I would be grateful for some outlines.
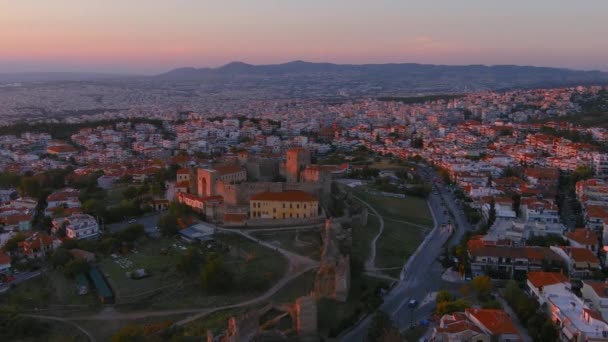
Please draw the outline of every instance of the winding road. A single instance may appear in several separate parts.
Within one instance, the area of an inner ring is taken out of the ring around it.
[[[384,302],[379,309],[388,314],[400,330],[406,330],[414,323],[427,318],[432,314],[434,307],[434,302],[426,302],[415,308],[411,308],[406,304],[413,298],[420,302],[442,288],[445,284],[441,278],[443,270],[437,259],[442,254],[443,246],[447,243],[453,245],[459,242],[460,238],[469,227],[462,213],[456,205],[451,194],[441,186],[435,186],[435,190],[430,194],[427,202],[433,217],[434,227],[416,251],[408,260],[402,271],[400,280],[384,298]],[[374,315],[370,314],[351,329],[340,336],[340,341],[351,342],[362,342],[366,340],[368,328]],[[439,177],[434,171],[426,167],[421,167],[421,175],[429,182]],[[455,230],[443,228],[444,224],[455,223]],[[451,211],[455,218],[453,223],[451,216],[445,209]]]

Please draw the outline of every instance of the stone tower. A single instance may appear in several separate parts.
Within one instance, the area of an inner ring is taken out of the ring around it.
[[[300,181],[300,174],[306,166],[311,164],[311,156],[310,152],[306,149],[302,148],[292,148],[287,151],[286,156],[286,176],[287,182],[296,182]]]

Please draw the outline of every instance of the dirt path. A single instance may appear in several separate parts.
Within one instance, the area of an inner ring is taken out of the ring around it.
[[[305,273],[318,267],[318,262],[309,258],[288,251],[254,237],[249,234],[237,230],[218,228],[218,230],[240,235],[261,245],[276,251],[285,257],[288,261],[288,269],[283,277],[272,287],[264,293],[257,297],[238,303],[228,305],[206,308],[197,308],[166,310],[154,310],[125,313],[119,312],[110,307],[96,314],[78,317],[69,317],[70,320],[96,320],[100,321],[109,320],[133,320],[151,317],[158,317],[185,314],[194,314],[176,323],[178,325],[182,325],[203,317],[212,313],[218,311],[249,306],[267,300],[280,290],[287,284],[294,279]]]
[[[367,202],[357,196],[353,195],[354,198],[358,200],[365,205],[372,211],[373,215],[377,217],[380,223],[378,234],[372,239],[371,244],[371,251],[369,256],[365,263],[365,271],[372,273],[376,273],[377,269],[375,264],[376,254],[376,247],[377,241],[383,233],[384,229],[384,220],[383,216],[379,214],[375,208]]]
[[[94,342],[95,340],[93,336],[85,329],[76,323],[70,320],[61,317],[51,316],[42,315],[26,314],[21,314],[21,316],[27,317],[44,320],[50,320],[62,322],[71,325],[75,327],[81,332],[85,335],[86,335],[89,340],[89,341]]]

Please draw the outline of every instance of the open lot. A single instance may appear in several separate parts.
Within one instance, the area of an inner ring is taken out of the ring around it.
[[[136,249],[126,255],[116,255],[105,258],[100,263],[101,268],[112,287],[118,300],[124,297],[128,297],[138,295],[150,291],[155,290],[167,285],[176,284],[181,277],[177,275],[176,266],[180,255],[186,250],[187,246],[184,242],[174,239],[162,239],[156,240],[148,239]],[[125,274],[137,269],[145,269],[149,276],[138,280],[131,279]],[[161,255],[161,250],[166,250],[166,255]]]
[[[124,256],[106,258],[100,264],[117,295],[117,310],[124,311],[151,309],[171,309],[228,305],[250,299],[272,287],[285,273],[288,263],[279,253],[239,236],[230,234],[217,234],[216,239],[215,247],[209,250],[204,245],[191,245],[200,248],[205,253],[209,251],[221,251],[225,264],[234,277],[235,290],[222,295],[206,295],[202,292],[198,273],[188,276],[178,271],[176,267],[181,255],[191,246],[180,240],[172,239],[149,240],[135,251]],[[144,268],[150,273],[149,277],[137,280],[129,279],[125,273],[138,268]],[[166,256],[160,254],[161,249],[167,250]]]
[[[383,272],[396,278],[399,276],[402,267],[409,257],[417,248],[423,240],[426,233],[431,230],[433,223],[432,218],[425,199],[409,196],[405,198],[386,197],[365,192],[362,186],[355,190],[354,194],[374,207],[384,219],[384,231],[377,241],[375,266],[380,269],[391,268]],[[365,241],[368,245],[378,231],[379,218],[370,212],[368,223],[365,230],[355,227],[354,234],[362,234],[353,243],[353,252],[359,254],[369,253],[369,246],[367,251],[365,245],[357,240]]]
[[[359,188],[355,191],[355,195],[373,205],[376,210],[382,215],[389,219],[404,221],[415,224],[425,225],[431,228],[433,223],[432,218],[425,200],[422,198],[410,196],[402,199],[398,198],[373,195],[361,190],[363,188]]]
[[[60,272],[51,270],[33,279],[28,280],[16,286],[15,288],[0,296],[0,308],[5,310],[23,312],[31,311],[57,313],[60,312],[85,311],[94,310],[97,306],[97,302],[92,294],[82,295],[77,295],[75,283],[72,279],[67,278]]]
[[[425,229],[412,225],[390,221],[385,219],[385,225],[383,233],[377,241],[377,245],[376,268],[387,268],[400,267],[394,272],[386,272],[392,275],[399,275],[400,269],[406,261],[409,256],[416,250],[424,238]]]

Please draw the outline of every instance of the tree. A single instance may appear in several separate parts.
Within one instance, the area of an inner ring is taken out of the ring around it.
[[[120,233],[119,234],[119,238],[124,241],[130,243],[136,240],[145,235],[145,229],[144,225],[140,224],[130,224],[125,230]]]
[[[200,275],[201,285],[203,292],[211,294],[224,293],[231,290],[233,285],[233,276],[225,266],[222,257],[216,254],[211,254],[206,264],[203,268]]]
[[[73,277],[80,273],[84,273],[89,271],[90,266],[86,260],[82,259],[74,259],[65,264],[64,271],[65,275],[69,277]]]
[[[198,269],[199,269],[204,259],[203,255],[198,249],[191,247],[186,250],[181,256],[176,266],[179,271],[186,274],[190,274],[194,273]]]
[[[473,290],[477,293],[479,297],[484,297],[488,295],[489,295],[492,290],[493,286],[491,280],[488,276],[484,275],[480,276],[478,276],[474,278],[471,282],[471,286]]]
[[[367,336],[369,341],[399,341],[401,340],[399,331],[395,327],[393,322],[387,314],[380,310],[378,310],[374,315],[373,319],[369,327]]]
[[[441,302],[448,302],[452,301],[452,295],[447,291],[444,290],[437,293],[436,302],[440,303]]]
[[[73,259],[73,257],[69,251],[67,249],[63,248],[58,248],[51,256],[50,261],[53,268],[56,268],[63,267],[69,262]]]
[[[493,197],[490,203],[490,207],[488,217],[487,227],[490,228],[494,223],[496,219],[496,210],[495,201]]]
[[[158,227],[162,235],[170,237],[176,235],[179,231],[178,223],[178,219],[176,214],[172,212],[168,212],[167,214],[161,217],[158,222]]]
[[[552,321],[548,319],[545,322],[542,326],[541,330],[540,331],[540,337],[539,341],[546,342],[557,341],[559,338],[559,332],[558,330]]]
[[[24,241],[26,236],[21,233],[17,233],[17,234],[13,236],[7,241],[3,247],[3,250],[8,253],[13,253],[17,251],[19,247],[19,242]]]
[[[125,199],[129,200],[133,199],[137,196],[138,192],[137,188],[133,186],[129,186],[124,190],[122,194]]]
[[[471,303],[465,300],[459,300],[447,302],[438,302],[435,311],[437,315],[442,316],[446,314],[450,314],[456,312],[461,312],[466,309],[471,307]]]

